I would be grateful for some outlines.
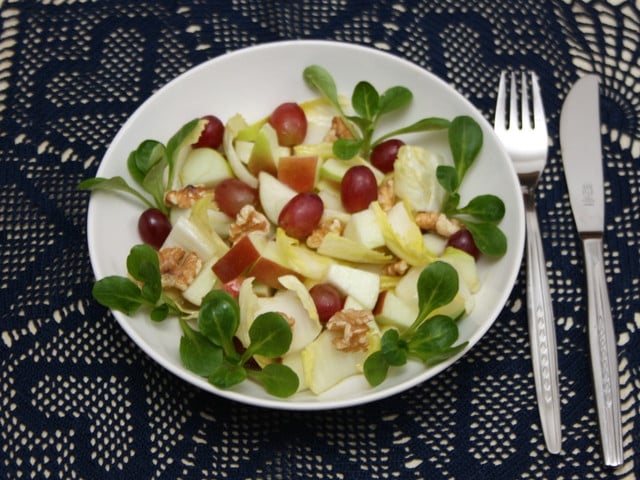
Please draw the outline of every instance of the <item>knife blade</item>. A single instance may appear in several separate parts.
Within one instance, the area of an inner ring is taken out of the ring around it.
[[[588,298],[588,330],[592,373],[602,448],[605,464],[614,467],[622,465],[623,455],[618,366],[615,332],[611,313],[603,260],[604,195],[599,103],[599,81],[597,75],[585,75],[572,87],[563,104],[560,119],[560,139],[563,164],[574,218],[583,246]]]

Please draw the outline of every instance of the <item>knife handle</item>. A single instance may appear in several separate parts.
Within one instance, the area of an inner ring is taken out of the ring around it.
[[[605,464],[614,467],[621,465],[623,461],[623,455],[618,366],[615,335],[604,269],[602,236],[586,236],[583,240],[587,284],[588,302],[588,329],[594,389],[601,436],[601,440]]]
[[[542,429],[548,451],[555,454],[560,452],[562,440],[561,433],[560,404],[556,337],[554,317],[546,269],[545,260],[537,214],[533,201],[530,197],[526,202],[527,258],[527,306],[531,352],[538,407]]]

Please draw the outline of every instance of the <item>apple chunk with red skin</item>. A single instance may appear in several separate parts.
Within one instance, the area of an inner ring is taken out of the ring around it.
[[[275,242],[269,241],[263,234],[253,233],[245,236],[240,240],[213,265],[212,269],[221,282],[226,284],[241,276],[248,277],[255,277],[258,281],[275,288],[281,288],[278,278],[284,275],[297,275],[291,269],[286,266],[286,262],[279,256]]]
[[[261,255],[253,265],[248,269],[247,276],[255,277],[259,281],[271,287],[279,289],[284,288],[279,281],[280,277],[286,275],[293,275],[298,276],[295,272],[286,265],[286,260],[282,258],[274,241],[267,241],[261,251]]]
[[[319,160],[317,155],[310,155],[306,156],[295,156],[281,157],[278,163],[277,178],[283,183],[287,185],[297,192],[301,193],[311,191],[315,186],[319,173]]]
[[[227,283],[237,278],[249,269],[260,257],[260,251],[251,237],[252,236],[246,235],[234,245],[211,267],[213,271],[222,283]]]

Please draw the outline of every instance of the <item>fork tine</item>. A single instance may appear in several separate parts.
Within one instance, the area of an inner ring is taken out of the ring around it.
[[[533,97],[533,119],[535,128],[545,132],[547,131],[546,119],[545,116],[544,107],[540,91],[539,83],[536,74],[532,72],[531,74],[531,78]]]
[[[516,74],[512,72],[510,78],[510,100],[509,123],[509,128],[517,129],[519,124],[519,111],[517,103],[518,98],[516,82]]]
[[[496,105],[494,120],[494,129],[501,131],[506,128],[505,122],[506,114],[506,72],[502,70],[500,77]]]
[[[521,128],[529,130],[532,128],[532,121],[530,117],[529,100],[528,90],[529,90],[526,72],[522,70],[521,75]]]

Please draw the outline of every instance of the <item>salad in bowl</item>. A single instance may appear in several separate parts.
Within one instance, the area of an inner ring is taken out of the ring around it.
[[[393,84],[380,89],[367,79],[354,82],[346,90],[324,64],[313,63],[302,66],[297,79],[306,89],[307,96],[285,98],[260,111],[206,111],[185,120],[166,137],[141,137],[119,161],[78,186],[93,191],[92,202],[125,202],[131,228],[119,263],[102,269],[97,249],[91,251],[97,279],[92,292],[98,302],[110,308],[131,336],[159,361],[190,382],[219,394],[250,403],[288,408],[329,408],[368,401],[400,391],[446,367],[467,351],[494,319],[502,305],[486,305],[485,291],[504,280],[491,277],[500,264],[521,252],[522,229],[508,210],[513,192],[467,185],[485,156],[486,137],[481,118],[464,111],[446,116],[434,111],[416,118],[408,115],[415,101],[411,88]],[[95,235],[90,207],[89,235]]]

